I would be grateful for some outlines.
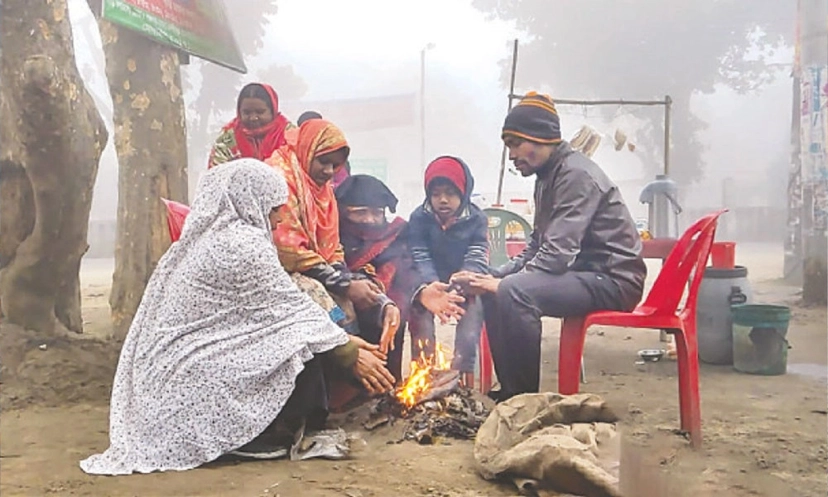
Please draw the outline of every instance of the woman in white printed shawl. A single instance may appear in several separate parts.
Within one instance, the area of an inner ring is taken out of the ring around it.
[[[330,319],[326,312],[297,288],[280,264],[270,229],[279,219],[277,208],[287,201],[287,184],[278,172],[258,160],[240,159],[211,170],[204,176],[180,238],[161,259],[148,284],[122,350],[114,382],[110,410],[110,448],[81,462],[86,473],[112,475],[195,468],[252,442],[289,409],[299,416],[310,415],[308,409],[326,409],[322,369],[315,355],[322,354],[342,368],[348,368],[372,392],[389,390],[394,381],[375,346],[350,337]]]

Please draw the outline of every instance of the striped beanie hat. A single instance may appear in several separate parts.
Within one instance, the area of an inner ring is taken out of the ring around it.
[[[538,93],[530,90],[509,113],[505,120],[502,131],[502,140],[510,136],[529,141],[544,144],[557,144],[561,142],[560,120],[553,100],[547,95]]]

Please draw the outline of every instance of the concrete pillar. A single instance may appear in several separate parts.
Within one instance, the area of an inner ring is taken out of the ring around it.
[[[825,93],[828,89],[828,0],[800,0],[800,72],[802,107],[800,134],[801,139],[802,187],[803,204],[802,231],[804,246],[803,277],[803,300],[807,303],[827,304],[828,300],[828,156],[826,152],[826,129],[828,122]]]

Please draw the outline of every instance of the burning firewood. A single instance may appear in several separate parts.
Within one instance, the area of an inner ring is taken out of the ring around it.
[[[460,378],[460,371],[435,371],[431,373],[433,378],[430,389],[423,393],[418,403],[423,403],[428,401],[445,397],[449,394],[458,389]]]
[[[410,408],[423,401],[424,395],[433,388],[433,378],[437,376],[435,372],[445,372],[450,370],[450,366],[451,360],[446,350],[439,344],[437,343],[434,354],[430,357],[426,357],[423,351],[419,357],[411,362],[410,373],[406,381],[395,393],[396,398],[405,406]],[[425,348],[421,342],[420,349],[424,351]]]
[[[411,365],[411,373],[405,383],[395,392],[382,397],[374,406],[369,419],[363,426],[370,431],[399,419],[406,420],[402,440],[411,440],[423,444],[433,444],[440,438],[472,439],[490,412],[481,401],[475,399],[471,390],[460,386],[460,373],[449,369],[450,362],[445,351],[438,345],[433,358],[421,357]]]

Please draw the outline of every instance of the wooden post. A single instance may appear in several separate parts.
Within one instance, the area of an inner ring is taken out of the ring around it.
[[[420,136],[421,140],[420,149],[420,159],[422,172],[424,172],[426,168],[425,145],[425,57],[426,49],[425,47],[421,49],[420,66]]]
[[[426,110],[425,105],[425,75],[426,67],[425,63],[426,59],[426,52],[436,46],[432,43],[429,43],[421,49],[420,66],[420,136],[421,140],[420,149],[420,155],[421,169],[424,174],[427,165],[426,152],[426,119],[425,114]]]
[[[664,125],[664,175],[669,177],[670,163],[671,132],[671,110],[672,100],[670,96],[666,94],[664,101],[665,110]]]
[[[510,83],[510,90],[508,100],[507,115],[510,110],[511,112],[514,95],[518,49],[518,39],[514,40],[512,63]],[[506,165],[506,147],[504,143],[502,150],[498,186],[496,200],[496,204],[501,204],[502,190]]]

